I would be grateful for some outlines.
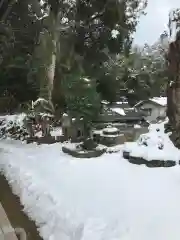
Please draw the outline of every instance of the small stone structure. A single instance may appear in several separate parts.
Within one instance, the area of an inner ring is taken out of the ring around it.
[[[84,125],[83,118],[71,118],[70,114],[64,113],[61,120],[62,124],[62,132],[65,140],[70,140],[70,138],[72,142],[78,142],[82,141],[82,140],[84,136]]]
[[[51,136],[50,131],[50,125],[52,124],[54,117],[54,111],[55,113],[54,107],[51,101],[42,98],[38,98],[35,102],[32,102],[32,110],[35,116],[36,122],[37,125],[38,123],[41,127],[42,133],[42,137],[49,137]]]
[[[106,150],[107,149],[98,149],[98,144],[94,142],[91,138],[89,138],[82,143],[73,148],[69,147],[62,147],[62,151],[74,157],[79,158],[92,158],[101,156]]]
[[[72,120],[68,114],[66,113],[64,113],[61,119],[62,125],[62,131],[64,138],[64,139],[69,140],[71,136],[71,130]]]
[[[161,160],[156,160],[154,159],[150,161],[145,159],[141,157],[132,156],[130,153],[131,152],[124,151],[123,153],[123,157],[129,161],[130,163],[140,165],[144,164],[145,165],[148,167],[172,167],[176,165],[176,162],[172,160],[165,161]]]
[[[113,146],[117,145],[122,144],[125,142],[125,138],[123,134],[120,134],[120,133],[119,129],[115,128],[110,125],[103,129],[99,131],[93,131],[93,137],[94,141],[95,141],[106,146]]]
[[[120,144],[124,144],[124,142],[127,142],[136,141],[142,133],[143,134],[148,133],[148,127],[142,127],[140,126],[139,128],[133,127],[129,127],[126,125],[122,125],[118,128],[113,125],[110,125],[105,128],[96,130],[92,130],[92,138],[93,138],[95,142],[108,146],[114,146]]]
[[[30,138],[33,138],[34,136],[34,131],[33,126],[35,122],[35,117],[31,116],[32,115],[27,115],[24,119],[23,121],[24,125],[27,130],[27,132]]]

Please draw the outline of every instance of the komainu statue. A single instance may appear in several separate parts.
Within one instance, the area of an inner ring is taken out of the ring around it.
[[[46,99],[40,98],[31,104],[33,105],[33,109],[35,113],[36,118],[36,122],[41,125],[42,135],[44,137],[50,136],[50,124],[51,124],[54,117],[54,113],[55,111],[52,103]]]

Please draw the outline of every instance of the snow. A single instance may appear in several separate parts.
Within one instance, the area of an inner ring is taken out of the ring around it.
[[[171,29],[171,36],[169,37],[169,41],[170,43],[175,41],[176,39],[176,35],[179,30],[180,30],[179,27],[179,26],[178,22],[174,21],[171,21],[170,25]],[[172,19],[176,18],[176,20],[179,16],[179,9],[172,9],[170,12],[170,16],[168,16]]]
[[[115,133],[117,134],[108,134],[108,135],[104,133],[101,134],[102,137],[111,138],[119,137],[120,135],[120,134]],[[122,137],[124,135],[122,134],[121,134]]]
[[[109,133],[113,133],[119,131],[117,128],[109,126],[108,126],[102,130]]]
[[[1,155],[0,166],[13,188],[14,192],[20,196],[21,200],[25,207],[24,209],[32,219],[35,219],[40,232],[44,239],[53,240],[57,239],[66,240],[117,240],[121,239],[126,240],[157,240],[162,239],[167,240],[171,239],[175,240],[179,240],[180,228],[179,230],[180,211],[179,207],[180,195],[179,181],[180,183],[179,167],[168,169],[151,169],[144,167],[132,165],[122,158],[120,153],[108,154],[96,159],[86,160],[81,160],[73,159],[69,156],[62,153],[59,144],[46,146],[24,145],[20,142],[4,141],[1,145]]]
[[[117,113],[123,116],[125,116],[126,115],[124,109],[120,108],[111,108],[112,111]]]
[[[167,104],[167,97],[156,97],[149,99],[149,100],[162,106],[166,106]],[[141,100],[143,101],[139,101],[134,107],[136,107],[143,103],[145,101]]]
[[[180,152],[173,144],[170,140],[168,134],[164,134],[164,123],[160,123],[162,124],[153,124],[150,126],[149,133],[141,135],[137,142],[127,143],[124,144],[124,146],[123,150],[128,151],[129,151],[131,155],[137,157],[141,157],[147,160],[172,160],[177,162],[178,163],[180,159]],[[163,149],[159,149],[158,147],[160,147],[163,146]],[[142,143],[145,143],[149,146],[146,146]],[[159,130],[157,133],[157,129]]]
[[[109,104],[109,102],[105,100],[102,100],[101,103],[107,105]]]
[[[82,79],[86,82],[90,82],[91,80],[87,78],[83,77]]]
[[[120,101],[122,102],[119,101],[115,103],[118,104],[128,104],[128,102],[126,101]]]
[[[51,132],[51,136],[58,136],[62,135],[62,128],[60,127],[55,127],[57,128],[53,128],[53,130]]]
[[[140,129],[142,127],[140,125],[136,124],[134,126],[135,129]]]
[[[22,114],[18,114],[10,115],[0,116],[0,120],[3,120],[4,119],[6,123],[11,122],[15,122],[19,124],[20,125],[24,124],[23,123],[23,121],[26,116],[26,114],[24,113],[20,113]]]
[[[4,140],[0,142],[0,169],[5,175],[13,189],[13,192],[19,196],[25,212],[35,221],[39,228],[40,234],[44,240],[120,240],[167,240],[171,239],[175,240],[179,240],[180,230],[179,226],[180,216],[180,210],[179,206],[180,198],[180,170],[178,165],[172,168],[148,168],[144,166],[134,165],[122,158],[122,151],[125,147],[140,154],[157,157],[177,158],[180,151],[175,148],[170,141],[168,135],[163,132],[164,128],[163,123],[151,125],[149,133],[144,135],[135,143],[129,143],[115,147],[119,152],[111,154],[105,154],[100,157],[92,159],[76,159],[62,152],[61,148],[63,145],[59,143],[51,145],[41,145],[31,144],[27,145],[19,141],[9,140]],[[164,146],[164,150],[158,150],[157,145],[160,138],[163,142]],[[148,143],[148,147],[144,147],[140,144],[144,137]],[[73,146],[69,143],[65,143],[66,146]]]
[[[25,119],[26,115],[25,113],[20,113],[22,114],[18,114],[10,115],[0,116],[0,121],[3,121],[2,126],[1,124],[0,129],[6,127],[8,129],[10,127],[12,127],[12,125],[16,125],[22,127],[23,125],[23,120]]]
[[[166,106],[167,104],[167,97],[155,97],[149,100],[151,100],[152,101],[156,103],[157,103],[162,106]]]
[[[39,113],[39,116],[53,118],[55,116],[49,113]]]
[[[33,106],[35,106],[40,103],[48,103],[48,101],[46,99],[42,98],[38,98],[37,100],[33,102]]]
[[[111,37],[114,39],[116,39],[119,34],[120,34],[118,30],[114,29],[111,31]]]

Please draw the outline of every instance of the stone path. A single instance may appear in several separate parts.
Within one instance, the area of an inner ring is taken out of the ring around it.
[[[12,227],[6,214],[0,202],[0,240],[18,240],[18,238],[17,238],[13,228]]]

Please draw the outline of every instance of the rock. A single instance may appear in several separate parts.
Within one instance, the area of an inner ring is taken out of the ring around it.
[[[37,143],[40,144],[53,144],[57,142],[55,138],[56,137],[50,136],[43,136],[45,137],[41,137],[37,139]]]
[[[62,147],[62,151],[65,153],[77,158],[93,158],[101,156],[104,152],[105,153],[106,150],[104,149],[95,149],[91,151],[81,151],[77,149],[71,149],[67,147]]]
[[[164,125],[165,130],[164,131],[165,133],[172,132],[173,129],[172,128],[169,122]]]
[[[82,145],[81,144],[82,149],[87,150],[92,150],[96,148],[98,146],[97,143],[94,142],[93,139],[89,138],[85,140]]]
[[[129,162],[135,164],[139,165],[146,164],[146,160],[140,157],[135,157],[130,155],[129,158]]]
[[[39,137],[30,137],[26,138],[26,143],[29,144],[35,142],[37,142],[38,138]]]
[[[123,151],[123,157],[129,161],[130,163],[140,165],[144,164],[145,165],[150,168],[163,167],[172,167],[176,165],[176,162],[172,160],[162,161],[164,160],[152,160],[150,161],[145,159],[141,157],[139,157],[131,156],[129,152],[125,151]],[[179,163],[180,165],[180,162]]]
[[[128,159],[129,159],[130,155],[130,153],[126,151],[123,151],[123,158]]]

